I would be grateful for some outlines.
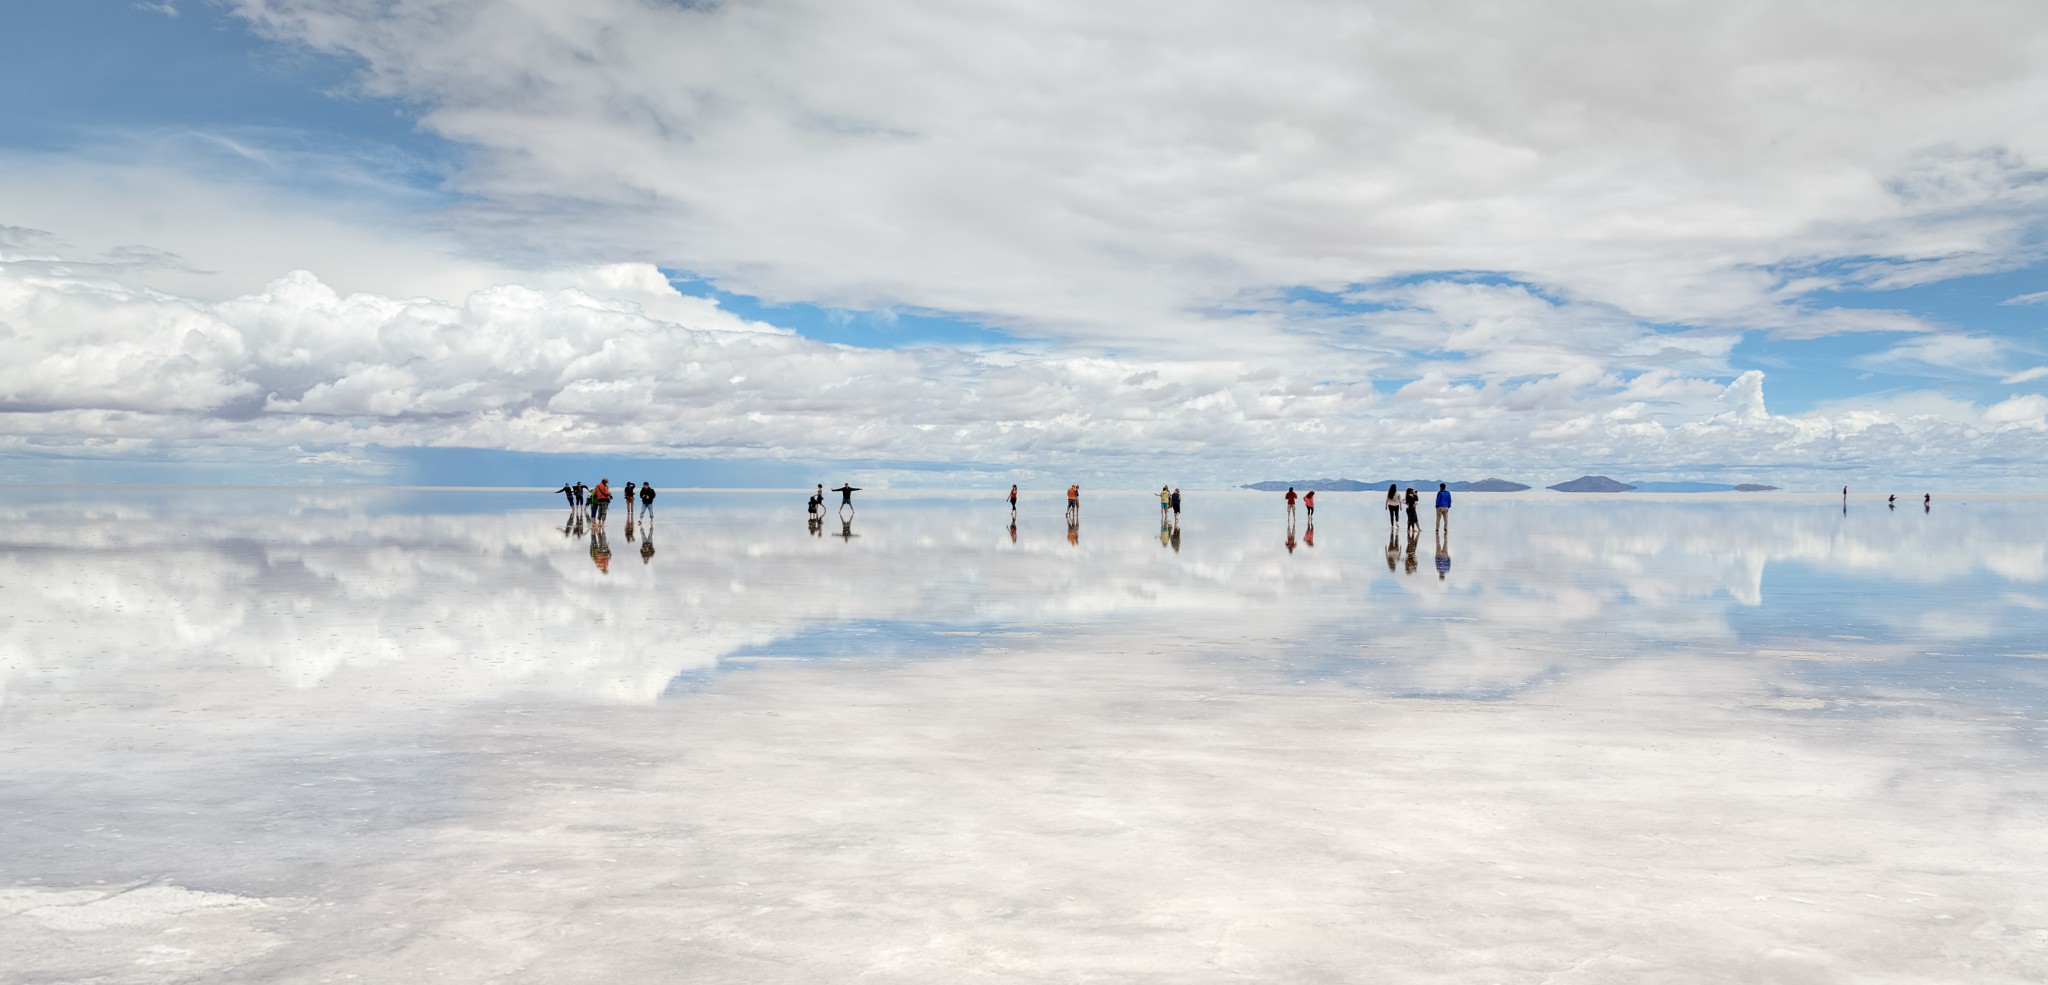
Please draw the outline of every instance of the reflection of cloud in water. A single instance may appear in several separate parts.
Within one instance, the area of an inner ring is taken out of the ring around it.
[[[681,971],[694,980],[1340,980],[1366,967],[1388,980],[2041,980],[2048,916],[2032,898],[2048,867],[2038,700],[2045,652],[2028,504],[1885,525],[1799,505],[1462,500],[1451,577],[1387,572],[1380,512],[1320,501],[1317,550],[1286,555],[1264,499],[1206,495],[1176,554],[1158,544],[1149,502],[1097,502],[1077,551],[1056,518],[1027,514],[1013,546],[1002,514],[877,497],[844,543],[742,497],[665,497],[653,563],[641,566],[612,520],[613,573],[600,574],[559,510],[422,514],[363,492],[228,500],[2,507],[0,665],[10,700],[0,721],[0,815],[14,818],[0,904],[0,967],[54,979],[395,980],[403,969],[460,968],[469,979],[626,980]],[[87,903],[53,924],[45,905]]]
[[[1514,685],[1566,663],[1634,656],[1643,648],[1691,644],[1740,647],[1726,604],[1767,609],[1766,570],[1803,572],[1791,592],[1828,595],[1840,621],[1865,620],[1889,633],[1964,640],[1999,634],[2023,599],[1995,592],[1953,598],[1928,589],[1944,580],[2040,581],[2044,544],[2019,536],[2035,504],[1994,502],[1936,514],[1852,515],[1787,503],[1462,500],[1450,579],[1387,573],[1375,510],[1362,521],[1326,505],[1320,549],[1310,558],[1272,546],[1265,498],[1210,494],[1181,554],[1161,551],[1143,512],[1096,504],[1084,552],[1073,552],[1027,515],[1032,537],[1010,544],[1002,523],[974,505],[925,500],[897,509],[878,496],[853,543],[811,538],[758,497],[671,496],[654,528],[662,552],[647,566],[619,560],[603,575],[561,512],[387,513],[379,493],[240,492],[196,500],[113,493],[78,510],[32,499],[3,510],[9,531],[0,569],[17,602],[0,635],[0,687],[195,664],[259,667],[300,688],[352,677],[426,692],[479,695],[528,688],[641,701],[660,695],[678,674],[713,667],[720,656],[848,622],[1065,627],[1094,647],[1160,646],[1258,653],[1283,640],[1373,663],[1393,687],[1428,690]],[[409,495],[403,506],[504,505],[503,494]],[[1810,632],[1789,609],[1767,635]],[[608,525],[619,552],[624,520]]]

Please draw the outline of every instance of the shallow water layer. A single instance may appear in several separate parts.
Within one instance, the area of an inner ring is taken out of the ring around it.
[[[1179,526],[1162,525],[1152,494],[1087,492],[1077,528],[1051,493],[1029,493],[1015,524],[996,496],[861,492],[858,515],[807,525],[798,494],[668,492],[649,518],[580,524],[558,497],[500,491],[19,489],[0,492],[0,819],[0,981],[478,980],[907,981],[2039,981],[2048,978],[2048,768],[2041,732],[2048,671],[2048,500],[1946,496],[1931,509],[1802,497],[1459,495],[1449,537],[1390,531],[1378,495],[1326,495],[1290,528],[1276,495],[1193,492]]]

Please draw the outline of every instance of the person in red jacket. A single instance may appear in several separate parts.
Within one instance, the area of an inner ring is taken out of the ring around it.
[[[608,478],[601,478],[599,484],[590,492],[590,499],[595,504],[596,510],[595,519],[602,523],[606,518],[612,495],[608,482]]]

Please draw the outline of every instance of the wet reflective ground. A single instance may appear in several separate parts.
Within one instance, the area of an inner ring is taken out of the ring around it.
[[[1460,495],[1449,538],[1390,536],[1378,496],[1321,495],[1313,533],[1269,494],[1191,492],[1181,526],[1161,528],[1154,494],[1087,492],[1075,531],[1051,493],[1028,493],[1014,532],[997,497],[860,493],[858,516],[807,527],[799,493],[665,493],[652,520],[579,526],[558,497],[506,492],[16,489],[0,492],[0,820],[0,981],[318,981],[343,980],[1035,981],[2038,982],[2048,977],[2048,754],[2048,500],[1942,496],[1931,510],[1819,498]]]

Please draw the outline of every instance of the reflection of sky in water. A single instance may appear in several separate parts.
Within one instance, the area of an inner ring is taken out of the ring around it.
[[[954,980],[962,967],[1017,981],[1147,972],[1278,981],[1381,966],[1392,980],[1706,980],[1954,979],[1940,954],[1967,957],[1975,981],[2040,980],[2048,913],[2025,889],[2048,873],[2048,791],[2041,756],[2048,556],[2038,499],[1959,499],[1922,511],[1798,498],[1461,496],[1444,562],[1430,536],[1390,541],[1377,496],[1322,496],[1312,546],[1271,495],[1193,493],[1176,543],[1147,493],[1089,494],[1073,543],[1050,496],[1028,495],[1014,541],[996,497],[862,493],[850,540],[805,527],[798,493],[664,493],[651,531],[612,515],[606,571],[558,498],[508,492],[14,489],[0,495],[0,758],[12,841],[0,858],[0,966],[119,981],[211,973],[303,981],[436,962],[514,978],[574,980],[644,965],[734,980]]]

